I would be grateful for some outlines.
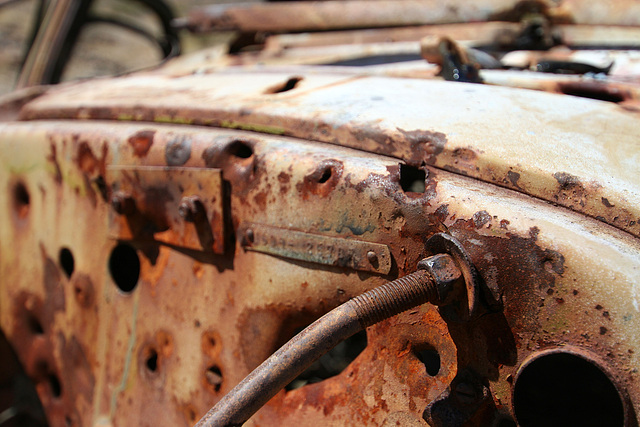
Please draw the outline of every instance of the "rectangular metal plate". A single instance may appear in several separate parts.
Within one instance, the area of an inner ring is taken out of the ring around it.
[[[245,249],[292,259],[365,271],[387,274],[391,268],[391,257],[389,249],[386,245],[345,238],[332,237],[254,223],[244,223],[240,226],[238,234],[241,245]]]
[[[124,240],[153,240],[179,247],[213,252],[221,255],[224,251],[223,195],[221,170],[215,169],[168,167],[124,167],[114,166],[107,169],[107,182],[112,194],[118,193],[130,196],[135,204],[135,212],[127,214],[120,214],[111,209],[109,217],[109,229],[111,237]],[[179,206],[183,197],[197,196],[204,207],[207,219],[196,223],[187,221],[179,215]]]

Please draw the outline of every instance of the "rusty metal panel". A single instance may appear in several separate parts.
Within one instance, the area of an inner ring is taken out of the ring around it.
[[[476,425],[490,425],[492,421],[511,420],[521,404],[513,404],[513,390],[549,352],[574,355],[604,374],[620,401],[629,426],[640,408],[638,380],[640,249],[637,238],[598,220],[515,191],[429,166],[422,167],[424,187],[403,185],[404,168],[398,159],[316,142],[246,131],[143,123],[136,124],[87,121],[35,121],[0,125],[0,183],[6,190],[0,193],[0,323],[32,380],[52,425],[191,425],[243,377],[297,330],[347,299],[390,279],[410,273],[427,254],[425,240],[437,232],[448,232],[462,243],[486,284],[482,296],[484,315],[473,322],[447,322],[436,308],[424,305],[367,329],[367,347],[340,374],[294,390],[282,391],[250,421],[248,425],[348,425],[426,425],[422,416],[439,417],[438,407],[450,401],[449,387],[472,401],[473,381],[462,382],[460,372],[475,372],[484,379],[480,408],[469,420]],[[111,191],[105,178],[109,169],[171,168],[165,152],[177,135],[191,143],[191,152],[182,167],[201,169],[203,174],[221,172],[229,191],[224,194],[226,252],[220,255],[135,239],[123,244],[110,238]],[[243,250],[239,234],[248,223],[388,246],[392,269],[385,275]],[[116,256],[125,244],[141,265],[134,289],[120,289]],[[431,350],[440,357],[437,369],[426,368],[422,354]],[[141,150],[136,137],[153,130],[148,149]],[[73,254],[73,269],[64,258],[65,248]],[[325,170],[332,175],[322,183]]]
[[[640,236],[640,195],[635,178],[638,174],[637,112],[620,105],[573,97],[478,85],[471,87],[446,82],[391,79],[376,77],[298,75],[296,87],[284,93],[264,93],[277,82],[286,83],[292,76],[287,74],[246,72],[238,75],[221,74],[181,77],[153,75],[112,80],[100,87],[94,83],[59,89],[32,102],[21,112],[24,119],[55,118],[129,119],[145,121],[169,121],[256,130],[342,145],[402,159],[413,165],[427,164],[522,192],[594,217],[636,236]],[[191,96],[204,100],[201,107],[193,107]],[[578,158],[558,153],[581,153]],[[415,98],[415,93],[423,93],[429,96]],[[199,89],[185,89],[190,84]],[[144,96],[145,90],[155,96]],[[157,86],[165,88],[158,94]]]

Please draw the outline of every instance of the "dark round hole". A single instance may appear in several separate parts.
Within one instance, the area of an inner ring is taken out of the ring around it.
[[[23,218],[27,216],[29,210],[30,200],[30,196],[28,191],[24,183],[20,182],[15,185],[14,190],[14,204],[18,217]]]
[[[424,193],[426,189],[426,172],[422,170],[415,167],[404,164],[400,164],[400,183],[401,187],[404,192],[419,193]]]
[[[516,378],[513,393],[513,401],[514,411],[518,424],[523,427],[536,426],[612,426],[624,426],[624,411],[622,399],[615,386],[607,375],[593,362],[575,354],[561,352],[542,355],[524,366]]]
[[[335,376],[341,373],[349,364],[353,362],[356,358],[367,346],[367,337],[365,331],[361,331],[342,342],[321,357],[287,386],[285,390],[293,390],[308,384],[316,383]]]
[[[62,389],[61,384],[58,378],[55,374],[49,374],[48,377],[48,381],[52,395],[55,397],[60,397],[62,392]]]
[[[206,370],[205,374],[206,382],[212,386],[215,392],[220,391],[223,380],[222,372],[218,366],[212,365]]]
[[[253,156],[253,149],[246,143],[242,141],[238,140],[234,141],[228,146],[227,151],[232,155],[238,158],[247,159]]]
[[[147,357],[145,363],[147,369],[152,373],[157,371],[158,367],[158,354],[156,350],[154,349],[150,349]]]
[[[319,180],[317,181],[320,183],[324,183],[328,181],[331,177],[332,173],[332,169],[330,168],[326,168],[323,172]]]
[[[427,374],[431,376],[435,376],[439,373],[441,365],[441,361],[439,353],[434,349],[427,349],[415,353],[417,357],[425,366]]]
[[[128,293],[134,290],[138,282],[140,271],[140,263],[138,255],[135,249],[128,244],[120,243],[112,250],[109,260],[109,269],[111,276],[115,283],[121,291]]]
[[[27,325],[29,329],[32,333],[36,335],[40,335],[44,333],[44,330],[42,325],[40,321],[33,313],[29,313],[27,319]]]
[[[60,250],[59,255],[59,263],[68,279],[70,278],[74,271],[75,264],[73,255],[70,249],[65,247]]]

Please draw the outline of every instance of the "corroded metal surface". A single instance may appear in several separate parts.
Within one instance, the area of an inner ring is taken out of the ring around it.
[[[471,3],[457,0],[441,1],[418,1],[412,0],[378,1],[373,8],[369,2],[360,0],[342,0],[311,3],[302,1],[283,3],[248,3],[216,5],[196,9],[180,24],[196,32],[219,31],[230,30],[284,32],[331,30],[349,28],[371,28],[481,21],[517,21],[531,14],[539,14],[557,23],[639,26],[640,6],[633,0],[611,2],[603,1],[592,2],[586,8],[583,0],[565,0],[557,1],[545,0],[527,1],[499,0],[484,0]]]
[[[442,82],[315,74],[310,71],[295,78],[299,79],[292,89],[282,93],[271,94],[270,88],[284,84],[293,76],[277,73],[221,74],[173,77],[152,75],[116,79],[99,85],[92,82],[54,91],[28,104],[22,114],[23,119],[68,118],[185,122],[196,124],[254,130],[287,135],[340,145],[399,158],[413,165],[427,164],[512,189],[583,213],[638,236],[640,232],[640,191],[637,184],[638,166],[637,113],[616,104],[529,91],[473,85],[469,86]],[[200,106],[194,107],[191,99],[201,99]],[[415,93],[424,93],[425,97],[415,98]]]
[[[196,32],[228,30],[285,32],[350,28],[370,28],[487,20],[494,13],[510,9],[514,2],[510,0],[482,0],[471,5],[459,2],[420,1],[410,0],[380,1],[373,8],[368,1],[356,0],[347,1],[329,1],[313,3],[306,2],[272,3],[249,3],[214,5],[194,10],[184,25]]]
[[[424,305],[367,329],[367,348],[339,375],[277,395],[248,422],[254,425],[426,425],[422,417],[438,415],[431,402],[467,402],[466,418],[477,426],[512,417],[512,386],[520,365],[543,350],[578,347],[604,368],[634,421],[639,407],[640,247],[633,227],[613,227],[588,214],[595,199],[604,196],[618,216],[638,208],[633,158],[637,132],[633,116],[615,105],[512,90],[495,90],[496,102],[517,111],[501,110],[512,127],[478,121],[466,109],[481,108],[490,118],[491,106],[479,103],[485,91],[471,92],[440,83],[362,79],[337,84],[343,92],[303,90],[275,95],[245,95],[246,113],[233,115],[233,126],[255,126],[257,130],[295,129],[281,117],[287,104],[310,119],[310,98],[315,98],[315,133],[301,120],[299,132],[314,138],[383,152],[385,156],[330,144],[242,130],[146,123],[35,120],[48,115],[69,96],[63,113],[89,118],[99,114],[146,114],[153,100],[136,99],[138,111],[93,108],[101,102],[79,96],[88,85],[65,89],[26,106],[29,122],[0,124],[0,214],[0,324],[37,389],[51,425],[193,425],[206,410],[299,329],[355,295],[415,270],[419,261],[430,254],[424,243],[435,233],[446,232],[461,241],[483,282],[483,315],[470,322],[446,321],[437,309]],[[191,151],[181,167],[223,174],[225,253],[220,255],[140,240],[116,241],[109,236],[112,191],[104,180],[110,167],[170,167],[166,148],[176,135],[190,142]],[[387,275],[294,260],[243,249],[236,233],[243,222],[388,245],[393,266]],[[403,107],[386,97],[387,113],[393,112],[397,130],[382,116],[375,125],[385,132],[365,135],[352,132],[372,117],[362,94],[384,96],[388,91],[424,90],[438,105],[429,110],[429,102]],[[599,158],[602,166],[554,155],[535,169],[517,144],[538,148],[540,158],[553,142],[556,151],[575,143],[586,157]],[[139,279],[132,290],[120,290],[115,277],[126,269],[113,254],[129,246],[139,261]],[[616,135],[609,139],[583,122],[565,124],[561,119],[576,119],[578,106],[587,120],[600,124],[616,121]],[[203,120],[196,110],[157,109],[157,117]],[[123,101],[116,91],[131,78],[93,88],[115,104]],[[536,183],[561,185],[556,202],[572,207],[568,209],[522,193],[553,195]],[[283,76],[249,77],[248,88],[272,87]],[[396,157],[407,157],[425,186],[406,185],[407,166]],[[328,164],[341,166],[339,178],[323,182],[318,170]],[[428,369],[419,356],[426,350],[439,354],[437,370]],[[574,176],[593,176],[603,167],[600,184],[584,188]],[[330,106],[347,111],[356,128],[339,123]],[[141,151],[134,136],[154,130],[148,149]],[[445,118],[446,98],[463,117]],[[223,85],[232,112],[237,90]],[[440,152],[420,149],[439,139],[445,144]],[[200,86],[198,93],[204,105],[213,89]],[[171,95],[175,109],[181,104],[179,93],[167,91]],[[220,124],[217,110],[208,111],[213,124]],[[273,115],[256,115],[255,111],[270,106]],[[504,173],[512,164],[520,178]],[[611,150],[607,156],[595,156],[605,146]],[[452,95],[438,96],[441,86]],[[446,140],[433,137],[446,130]],[[212,77],[211,88],[223,82]],[[486,305],[494,297],[500,304]]]

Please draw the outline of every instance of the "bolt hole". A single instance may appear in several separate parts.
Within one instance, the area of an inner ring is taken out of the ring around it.
[[[326,168],[323,172],[321,176],[318,181],[318,183],[322,183],[321,184],[326,182],[331,178],[332,174],[332,169],[330,168]]]
[[[149,353],[145,361],[145,365],[149,372],[154,373],[158,370],[158,354],[156,350],[152,348],[152,349],[149,350]]]
[[[212,386],[212,387],[215,392],[219,392],[221,388],[223,380],[222,372],[218,366],[212,364],[205,372],[205,377],[208,384]]]
[[[269,88],[265,92],[265,94],[273,94],[286,92],[291,90],[297,87],[299,83],[304,79],[298,76],[293,77],[289,78],[286,82],[278,84]]]
[[[112,278],[119,289],[125,293],[129,293],[134,290],[138,282],[140,271],[140,261],[136,251],[133,247],[127,244],[121,243],[116,246],[112,251],[109,260],[109,270]]]
[[[19,218],[24,218],[28,215],[30,202],[30,196],[28,191],[24,183],[20,182],[15,185],[13,193],[14,197],[14,206],[16,211]]]
[[[425,179],[426,181],[426,171],[404,164],[400,164],[400,183],[401,187],[404,192],[419,193],[424,193],[426,188]]]
[[[47,378],[51,392],[54,397],[58,398],[60,397],[62,393],[62,389],[60,381],[57,376],[58,375],[53,374],[49,374]]]
[[[562,352],[552,352],[537,357],[523,367],[516,378],[513,391],[513,406],[518,425],[525,427],[532,426],[564,426],[569,425],[592,426],[624,426],[624,409],[622,399],[611,379],[595,363],[578,355]]]
[[[238,158],[245,159],[251,158],[254,155],[252,147],[245,143],[246,142],[236,140],[231,143],[227,148],[227,152],[234,156]]]
[[[425,366],[427,374],[433,377],[434,376],[438,375],[441,367],[441,361],[439,353],[434,349],[426,349],[428,350],[416,351],[416,356]]]
[[[44,330],[42,325],[38,318],[33,314],[29,312],[27,319],[27,323],[29,330],[30,331],[35,335],[40,335],[44,334]]]
[[[68,279],[70,278],[74,271],[75,264],[73,255],[70,249],[65,247],[60,250],[59,255],[59,263]]]
[[[353,362],[356,358],[367,346],[367,337],[365,331],[361,331],[339,344],[315,362],[305,371],[301,374],[288,385],[286,386],[285,390],[294,390],[309,384],[317,383],[340,374],[349,364]]]

